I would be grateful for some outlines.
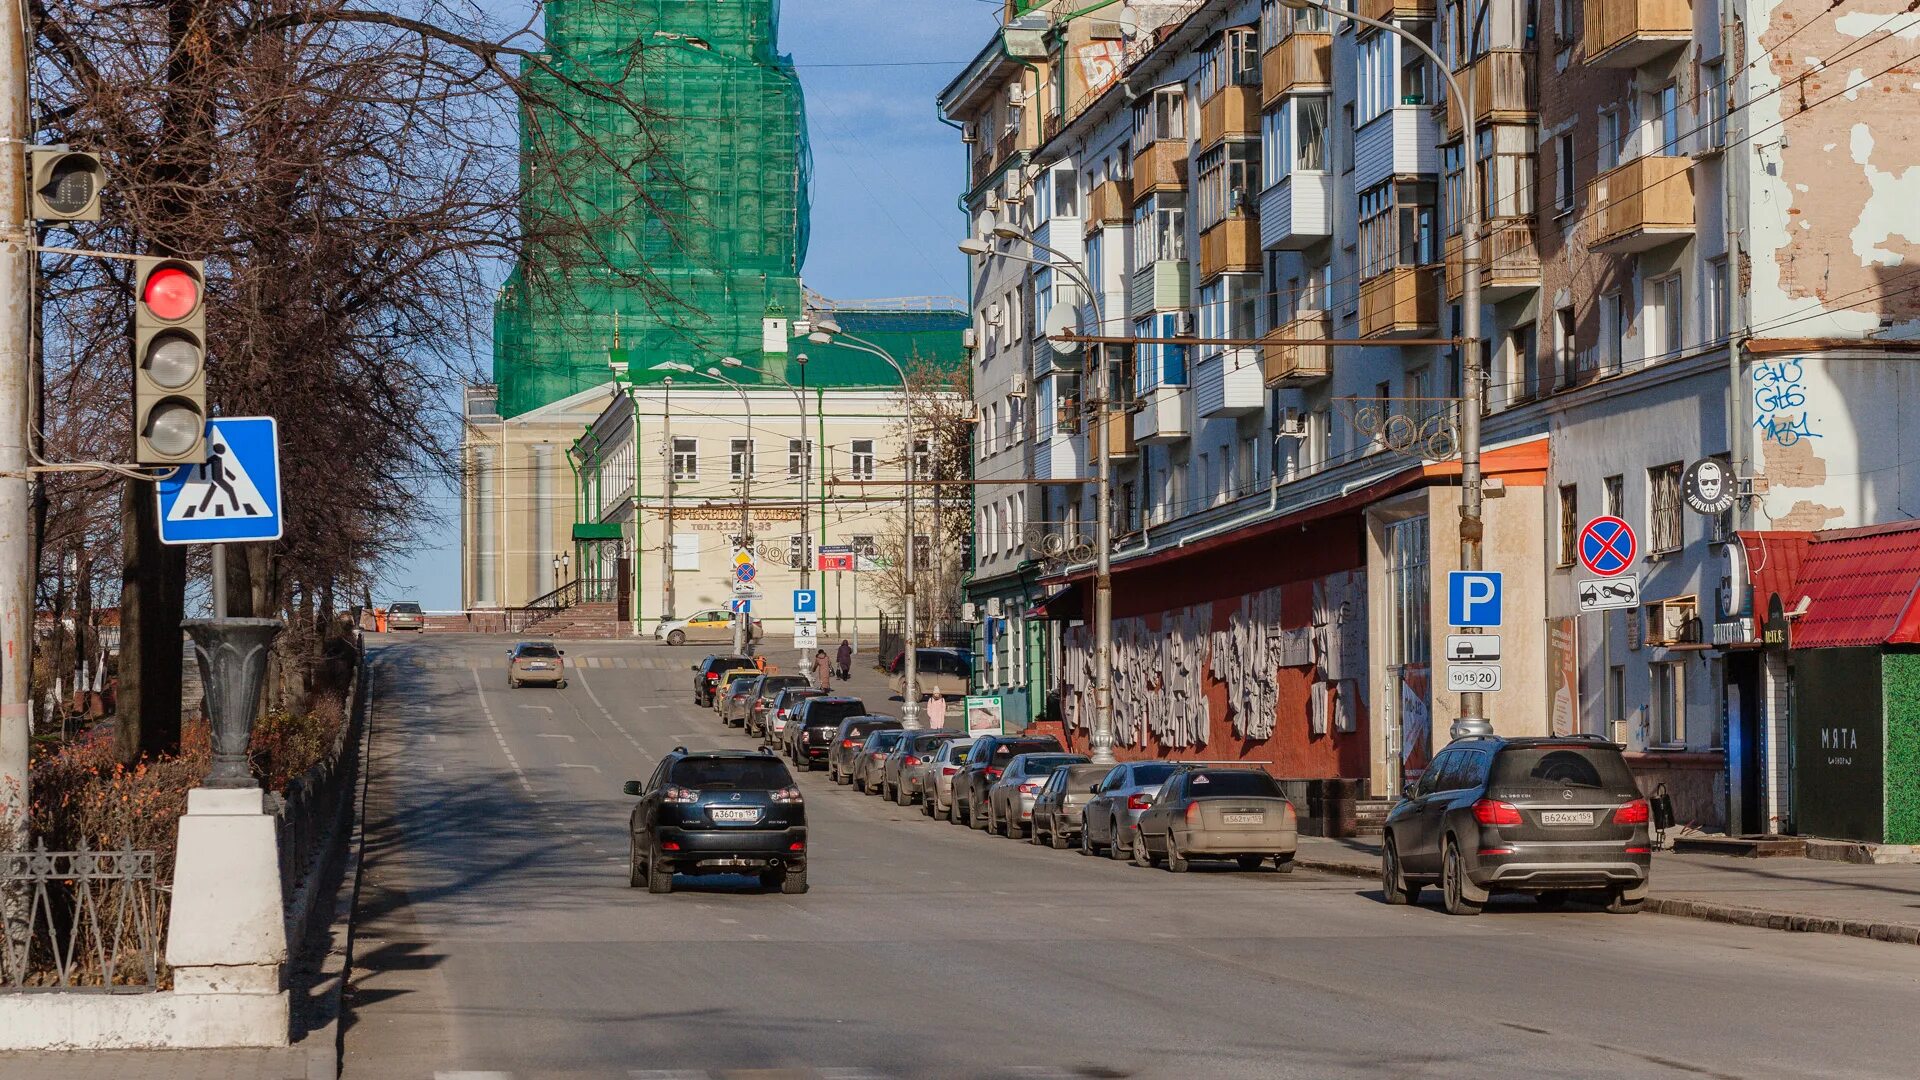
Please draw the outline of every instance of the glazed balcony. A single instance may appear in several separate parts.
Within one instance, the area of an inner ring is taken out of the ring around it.
[[[1146,265],[1133,273],[1128,286],[1126,309],[1129,318],[1137,318],[1152,311],[1179,311],[1189,306],[1192,283],[1191,263],[1183,259],[1176,260],[1164,259]]]
[[[1685,46],[1692,39],[1694,23],[1690,0],[1587,0],[1584,7],[1583,38],[1587,65],[1597,67],[1634,68]]]
[[[1134,158],[1130,197],[1135,203],[1152,193],[1164,190],[1183,190],[1187,187],[1188,145],[1185,140],[1161,140],[1146,145]]]
[[[1360,0],[1358,10],[1360,15],[1377,20],[1406,19],[1413,18],[1430,20],[1435,17],[1436,7],[1435,0]]]
[[[1438,325],[1438,286],[1431,267],[1404,266],[1395,268],[1361,283],[1359,291],[1359,335],[1367,338],[1415,335],[1434,332]]]
[[[1472,98],[1476,122],[1483,126],[1490,123],[1520,123],[1534,120],[1537,109],[1538,94],[1533,54],[1512,50],[1495,50],[1482,55],[1458,73],[1458,78]],[[1447,132],[1449,139],[1461,135],[1464,103],[1449,98],[1447,112]]]
[[[1331,33],[1295,32],[1284,38],[1262,56],[1262,81],[1263,107],[1271,104],[1285,94],[1294,90],[1326,88],[1331,85]]]
[[[1482,300],[1490,302],[1511,298],[1541,286],[1541,265],[1533,219],[1518,217],[1497,219],[1491,222],[1482,242]],[[1445,272],[1448,300],[1458,301],[1464,293],[1464,236],[1456,235],[1447,241],[1445,252]]]
[[[1593,223],[1591,250],[1610,253],[1641,252],[1686,239],[1695,233],[1694,199],[1690,157],[1653,155],[1630,160],[1590,181],[1588,189],[1588,211]]]
[[[1132,416],[1132,434],[1135,442],[1142,444],[1165,444],[1189,439],[1192,430],[1192,396],[1186,386],[1160,386],[1144,393],[1136,400]]]
[[[1258,135],[1260,128],[1260,88],[1251,86],[1229,85],[1221,89],[1202,104],[1200,112],[1200,146],[1208,147],[1229,136],[1247,136]]]
[[[1131,201],[1131,184],[1129,179],[1107,180],[1095,186],[1089,194],[1084,230],[1089,233],[1104,227],[1125,224],[1129,216],[1128,211]]]
[[[1205,282],[1224,272],[1258,272],[1261,268],[1261,250],[1258,219],[1250,216],[1234,216],[1220,222],[1200,235],[1200,281]]]
[[[1296,313],[1294,319],[1268,332],[1263,350],[1265,385],[1269,387],[1294,387],[1306,385],[1329,376],[1332,347],[1325,345],[1285,344],[1286,339],[1329,338],[1332,331],[1331,319],[1328,312],[1304,310]]]
[[[1104,417],[1107,428],[1108,455],[1109,459],[1129,459],[1138,456],[1138,444],[1134,437],[1131,411],[1125,408],[1115,407]]]

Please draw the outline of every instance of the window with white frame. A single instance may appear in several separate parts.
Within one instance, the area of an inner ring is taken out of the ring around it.
[[[923,479],[931,475],[932,447],[931,440],[926,438],[914,438],[912,442],[912,471],[914,478]]]
[[[811,440],[788,439],[788,452],[787,473],[788,479],[798,479],[811,470]]]
[[[1427,265],[1436,259],[1432,185],[1388,181],[1359,195],[1359,252],[1362,279],[1375,277],[1397,267]]]
[[[1609,370],[1620,370],[1626,359],[1627,344],[1626,338],[1629,327],[1628,311],[1624,294],[1618,291],[1602,296],[1600,304],[1601,326],[1601,339],[1605,350],[1603,358]]]
[[[1153,143],[1161,141],[1184,141],[1186,137],[1186,98],[1184,84],[1158,88],[1137,103],[1134,108],[1134,124],[1133,147],[1137,154]]]
[[[1262,145],[1262,162],[1261,183],[1263,188],[1271,187],[1287,177],[1291,170],[1291,141],[1288,137],[1291,104],[1290,99],[1283,99],[1278,105],[1262,114],[1261,123]]]
[[[1363,125],[1387,112],[1397,103],[1398,59],[1398,40],[1390,33],[1373,33],[1359,40],[1357,52],[1356,121]]]
[[[874,480],[876,469],[875,441],[870,439],[855,439],[850,441],[851,477],[857,480]]]
[[[1610,170],[1619,165],[1623,152],[1623,144],[1625,133],[1625,119],[1621,111],[1616,108],[1607,108],[1602,111],[1599,117],[1597,167],[1600,171]]]
[[[697,439],[688,437],[675,437],[672,441],[672,453],[671,458],[672,478],[677,481],[690,481],[698,479],[698,446]]]
[[[1677,86],[1671,82],[1647,95],[1645,109],[1648,114],[1648,132],[1641,145],[1652,145],[1658,148],[1654,152],[1662,156],[1678,156],[1680,133]]]
[[[1655,662],[1649,665],[1651,689],[1650,698],[1650,735],[1653,745],[1663,747],[1682,747],[1687,742],[1686,713],[1685,661]]]
[[[1490,125],[1479,127],[1477,137],[1479,173],[1481,183],[1483,220],[1530,216],[1534,213],[1534,176],[1536,168],[1533,133],[1514,125]]]
[[[1162,343],[1142,343],[1134,348],[1134,389],[1137,396],[1163,386],[1187,386],[1187,346]],[[1180,316],[1176,313],[1162,313],[1135,320],[1133,327],[1135,337],[1172,337],[1178,334]]]
[[[1700,66],[1701,99],[1700,108],[1702,112],[1701,142],[1703,150],[1716,150],[1726,146],[1728,111],[1728,85],[1723,61],[1716,60]]]
[[[730,439],[729,464],[730,479],[741,480],[750,476],[753,470],[753,454],[751,440],[743,438]]]
[[[1563,133],[1556,138],[1556,207],[1562,211],[1570,211],[1574,208],[1577,195],[1575,146],[1573,133]]]
[[[1252,213],[1253,184],[1259,168],[1261,145],[1254,141],[1237,140],[1223,143],[1203,153],[1200,158],[1197,206],[1200,230],[1205,231],[1234,213]]]
[[[1676,273],[1648,280],[1645,287],[1645,299],[1648,322],[1646,328],[1650,351],[1656,350],[1666,358],[1678,357],[1683,349],[1683,299],[1680,276]]]
[[[1729,322],[1729,305],[1728,260],[1724,255],[1705,262],[1703,279],[1704,291],[1703,315],[1705,322],[1705,341],[1712,342],[1722,341],[1728,336]]]
[[[1187,198],[1185,192],[1156,192],[1133,209],[1132,216],[1133,268],[1138,271],[1157,261],[1176,261],[1185,259]]]
[[[1429,519],[1423,515],[1391,523],[1386,528],[1386,563],[1390,610],[1390,625],[1388,637],[1388,664],[1393,667],[1429,664],[1431,660],[1431,624]]]
[[[1257,29],[1250,26],[1232,28],[1226,35],[1227,48],[1226,59],[1228,66],[1227,77],[1232,85],[1258,87],[1261,81],[1261,60]]]
[[[1684,543],[1684,526],[1682,493],[1683,463],[1676,462],[1648,469],[1648,554],[1672,553],[1679,550]]]

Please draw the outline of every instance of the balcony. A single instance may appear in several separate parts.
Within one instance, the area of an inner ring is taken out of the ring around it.
[[[1430,20],[1434,18],[1436,9],[1435,0],[1359,0],[1358,12],[1363,16],[1377,20],[1416,18]]]
[[[1482,243],[1482,300],[1491,302],[1510,298],[1541,287],[1541,265],[1532,218],[1504,218],[1491,221]],[[1445,251],[1445,272],[1448,300],[1459,300],[1464,291],[1464,236],[1456,235],[1447,241]]]
[[[1151,263],[1134,272],[1129,282],[1127,301],[1128,318],[1135,318],[1153,311],[1178,311],[1188,308],[1191,289],[1191,264],[1184,260],[1162,260]]]
[[[1138,455],[1138,445],[1134,437],[1131,410],[1117,407],[1106,414],[1105,421],[1107,428],[1108,454],[1109,459],[1129,459]]]
[[[1587,65],[1598,67],[1629,68],[1637,67],[1685,45],[1693,36],[1693,19],[1690,0],[1587,0],[1584,7],[1583,42]]]
[[[1193,398],[1185,386],[1161,386],[1142,394],[1136,402],[1132,416],[1132,433],[1134,442],[1142,444],[1164,444],[1186,440],[1193,429],[1190,414]]]
[[[1695,232],[1694,201],[1690,157],[1645,156],[1625,163],[1591,181],[1588,188],[1588,210],[1593,222],[1591,250],[1610,253],[1625,253],[1645,251],[1691,237]]]
[[[1297,313],[1293,320],[1278,327],[1266,335],[1268,342],[1263,348],[1265,386],[1274,387],[1302,386],[1330,376],[1331,346],[1286,344],[1285,339],[1327,338],[1331,336],[1332,324],[1329,312],[1304,310]]]
[[[1262,57],[1262,79],[1263,107],[1268,106],[1290,91],[1306,88],[1323,88],[1331,85],[1331,34],[1295,32],[1284,38]]]
[[[1229,85],[1221,89],[1201,105],[1200,146],[1209,147],[1230,135],[1245,136],[1258,134],[1260,129],[1260,88],[1241,85]]]
[[[1257,414],[1265,410],[1264,374],[1260,351],[1254,348],[1228,348],[1203,359],[1194,366],[1193,391],[1196,412],[1203,419],[1226,418]]]
[[[1438,326],[1438,290],[1431,267],[1402,266],[1361,283],[1359,291],[1359,335],[1368,338],[1413,335],[1433,332]]]
[[[1476,123],[1519,123],[1533,120],[1537,111],[1538,94],[1533,54],[1513,50],[1489,51],[1472,62],[1457,75],[1472,98]],[[1447,131],[1449,138],[1458,137],[1462,130],[1463,103],[1449,99],[1447,105]]]
[[[1094,187],[1089,194],[1085,230],[1090,233],[1106,226],[1126,224],[1129,217],[1128,211],[1131,201],[1131,179],[1116,179],[1106,181]]]
[[[1234,216],[1220,222],[1200,235],[1200,280],[1205,283],[1221,273],[1233,271],[1256,272],[1261,269],[1259,222],[1252,216]]]
[[[1424,104],[1404,105],[1395,106],[1359,126],[1354,136],[1354,165],[1353,182],[1355,190],[1363,191],[1391,177],[1436,174],[1439,169],[1438,147],[1443,141],[1434,109]]]
[[[1327,239],[1331,234],[1332,174],[1328,172],[1311,172],[1296,170],[1262,193],[1260,207],[1261,246],[1272,249],[1300,250]]]
[[[1134,157],[1130,202],[1137,202],[1152,193],[1164,190],[1183,190],[1187,187],[1188,144],[1183,140],[1162,140],[1148,144]]]
[[[1068,429],[1066,433],[1042,440],[1037,444],[1033,458],[1034,477],[1040,480],[1062,480],[1078,478],[1085,475],[1081,462],[1082,453],[1078,435]]]

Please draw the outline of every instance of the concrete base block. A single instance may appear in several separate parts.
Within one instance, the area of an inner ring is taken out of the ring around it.
[[[264,1027],[256,1020],[242,1024],[244,1041],[193,1045],[284,1046],[288,1036],[287,1000],[280,983],[287,953],[275,823],[264,812],[263,793],[258,789],[196,789],[189,792],[187,814],[181,817],[166,957],[173,970],[176,995],[189,999],[234,999],[235,1016],[256,1017],[269,1003],[278,1002],[278,1014]]]
[[[288,1045],[289,994],[187,993],[177,991],[141,994],[35,992],[0,995],[0,1050],[206,1049],[232,1047],[272,1047]]]

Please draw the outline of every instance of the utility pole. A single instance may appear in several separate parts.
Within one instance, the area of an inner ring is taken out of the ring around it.
[[[672,451],[671,416],[671,390],[674,380],[669,376],[664,379],[664,397],[662,425],[663,490],[664,494],[662,560],[663,620],[674,617],[674,574],[673,557],[674,535],[674,473]]]
[[[33,328],[30,270],[33,257],[26,153],[32,137],[29,119],[27,17],[22,0],[0,0],[0,643],[6,651],[0,662],[0,826],[23,826],[28,801],[28,749],[30,737],[31,603],[33,569],[31,562],[28,399],[30,344]]]

